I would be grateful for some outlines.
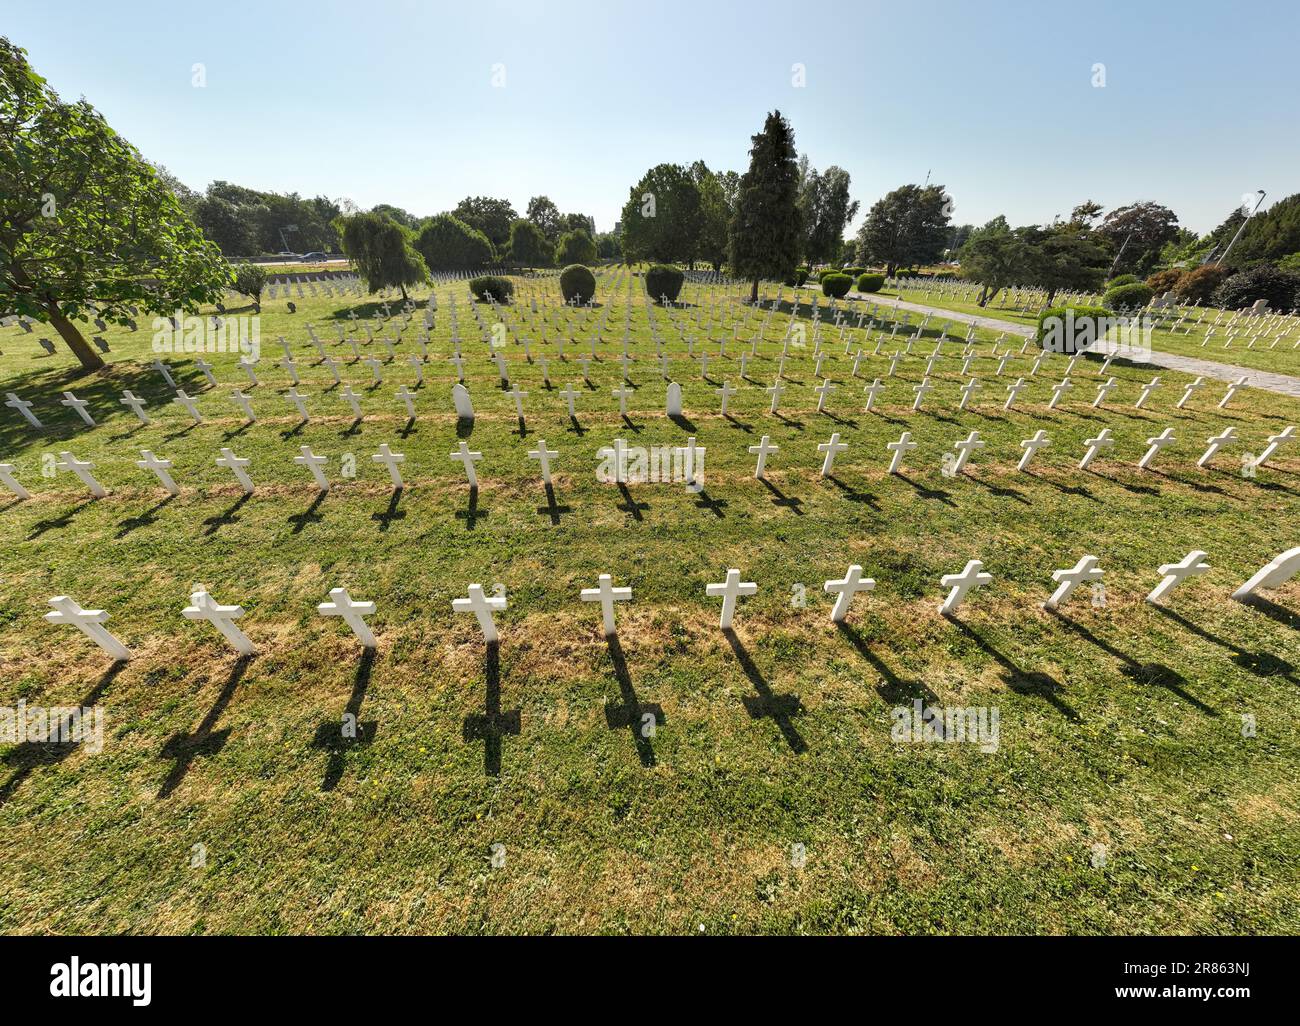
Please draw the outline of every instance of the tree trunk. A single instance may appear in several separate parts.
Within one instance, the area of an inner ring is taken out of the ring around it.
[[[54,300],[47,300],[47,308],[51,323],[77,357],[84,370],[99,370],[105,366],[104,360],[89,344],[76,326],[62,314]]]
[[[1052,304],[1058,289],[1054,286],[1049,289],[1046,301],[1046,306],[1050,307]]]
[[[888,263],[886,272],[887,276],[891,278],[894,277],[897,269],[897,263]]]
[[[751,305],[758,302],[758,296],[759,278],[754,278],[751,291],[751,300],[750,298]]]

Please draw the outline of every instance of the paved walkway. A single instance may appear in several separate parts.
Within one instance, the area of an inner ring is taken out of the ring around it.
[[[1123,357],[1124,362],[1153,366],[1197,376],[1230,382],[1245,378],[1246,386],[1300,398],[1300,377],[1258,370],[1165,352],[1153,351],[1142,361]],[[1001,320],[992,317],[970,314],[851,290],[851,297],[882,305],[935,316],[993,331],[1002,332],[1028,338],[1035,334],[1035,326]],[[1115,348],[1115,343],[1100,341],[1091,350],[1105,354]]]

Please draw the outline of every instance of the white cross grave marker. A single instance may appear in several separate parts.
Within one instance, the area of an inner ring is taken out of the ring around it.
[[[67,596],[56,596],[47,601],[54,611],[44,614],[43,620],[52,624],[71,624],[92,640],[116,662],[130,660],[130,651],[102,625],[110,617],[105,610],[85,610],[74,600]]]
[[[1163,578],[1155,589],[1146,596],[1146,602],[1158,603],[1185,579],[1207,572],[1211,567],[1205,560],[1207,554],[1200,550],[1194,550],[1178,563],[1161,565],[1158,571]]]
[[[738,596],[751,596],[757,593],[757,584],[753,582],[742,582],[740,570],[732,568],[727,571],[725,582],[706,584],[706,595],[713,597],[722,596],[723,602],[720,625],[724,631],[731,628]]]
[[[849,566],[844,578],[840,580],[828,580],[824,582],[824,592],[837,595],[831,614],[831,620],[836,623],[843,622],[846,618],[853,598],[856,593],[872,590],[875,586],[875,579],[861,578],[862,567],[854,564]]]
[[[940,607],[941,614],[949,616],[962,604],[968,592],[991,583],[994,576],[982,570],[984,565],[981,560],[973,559],[968,562],[961,573],[943,575],[940,582],[942,587],[952,589]]]
[[[1052,573],[1053,580],[1059,585],[1045,604],[1046,608],[1055,610],[1072,592],[1080,583],[1100,581],[1104,572],[1098,567],[1099,559],[1092,555],[1084,555],[1074,568],[1057,570]]]
[[[334,588],[329,593],[330,602],[319,604],[317,608],[318,614],[324,616],[340,616],[352,630],[364,648],[373,649],[377,647],[377,642],[364,617],[375,615],[376,607],[375,602],[353,602],[346,588]]]
[[[630,601],[632,597],[632,587],[613,587],[611,574],[600,574],[598,578],[598,588],[582,589],[580,593],[581,600],[585,602],[600,601],[602,608],[602,617],[605,636],[616,635],[614,601]]]
[[[482,585],[475,583],[468,585],[468,597],[452,599],[452,607],[455,612],[474,614],[483,632],[485,643],[495,644],[499,638],[496,626],[492,615],[493,611],[501,611],[507,609],[507,598],[503,595],[485,596]]]
[[[243,617],[246,611],[240,606],[222,606],[205,590],[198,590],[191,595],[191,606],[182,609],[182,615],[189,620],[206,620],[214,626],[237,652],[244,656],[252,656],[256,650],[250,639],[232,621]]]

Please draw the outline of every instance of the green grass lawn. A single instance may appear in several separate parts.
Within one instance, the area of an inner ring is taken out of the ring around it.
[[[1295,345],[1300,336],[1293,323],[1285,337],[1274,346],[1277,330],[1267,332],[1253,345],[1244,320],[1238,323],[1241,333],[1229,343],[1226,329],[1227,315],[1207,340],[1207,334],[1218,311],[1211,309],[1205,311],[1205,318],[1200,324],[1192,325],[1201,309],[1192,306],[1187,322],[1176,331],[1168,330],[1172,325],[1166,323],[1152,332],[1152,345],[1154,350],[1251,369],[1300,376],[1300,348]],[[1037,322],[1037,313],[1026,314],[1015,308],[998,306],[995,301],[982,308],[977,304],[918,290],[891,291],[881,290],[880,296],[908,301],[1033,327]]]
[[[0,330],[0,388],[36,402],[44,434],[0,407],[0,457],[35,494],[27,503],[0,496],[0,705],[104,705],[105,748],[0,745],[0,929],[10,932],[647,932],[1288,933],[1300,928],[1300,585],[1294,582],[1250,608],[1230,600],[1232,589],[1298,537],[1300,445],[1246,477],[1240,456],[1300,416],[1300,402],[1251,390],[1222,412],[1208,389],[1178,412],[1179,374],[1141,411],[1131,405],[1149,372],[1113,365],[1120,386],[1105,410],[1091,409],[1096,363],[1081,363],[1062,409],[1045,408],[1065,358],[1050,357],[1011,412],[987,354],[975,362],[985,390],[959,412],[960,359],[944,356],[922,413],[909,410],[925,361],[914,355],[867,414],[861,387],[889,369],[884,355],[866,358],[855,381],[843,349],[862,346],[862,331],[822,328],[827,376],[841,385],[818,415],[811,343],[791,350],[779,418],[766,412],[787,314],[776,314],[743,382],[737,365],[757,318],[702,379],[672,321],[711,310],[708,290],[687,286],[687,310],[653,313],[684,392],[685,424],[667,420],[645,302],[621,280],[600,293],[611,312],[572,424],[557,390],[574,382],[600,312],[549,316],[550,391],[514,341],[505,349],[513,380],[529,392],[523,432],[479,336],[466,286],[445,284],[413,424],[393,393],[416,372],[398,361],[373,390],[365,364],[342,367],[367,415],[356,424],[306,341],[308,320],[326,341],[350,308],[368,316],[376,298],[266,300],[254,425],[226,397],[247,383],[230,354],[208,356],[222,385],[210,389],[184,356],[169,358],[207,419],[195,427],[151,368],[150,330],[107,332],[114,359],[103,375],[75,376],[69,356],[44,357],[18,329]],[[632,445],[682,445],[690,434],[708,449],[702,494],[675,483],[608,485],[596,479],[597,450],[621,436]],[[892,741],[892,710],[915,701],[999,711],[998,748]],[[64,593],[99,609],[136,657],[118,670],[73,629],[42,623],[47,598]],[[248,610],[241,622],[260,654],[238,661],[212,628],[180,616],[194,586]],[[335,586],[377,603],[378,654],[366,659],[344,625],[314,613]],[[1045,613],[1051,573],[1089,552],[1101,557],[1106,589]],[[488,652],[474,620],[450,609],[471,581],[505,588],[499,650]],[[577,597],[602,571],[634,589],[613,648],[601,636],[599,608]],[[1143,603],[1160,565],[1201,548],[1214,568],[1157,609]],[[978,557],[995,577],[949,621],[938,615],[939,577]],[[452,416],[449,308],[454,292],[476,419],[468,435]],[[855,562],[879,582],[837,630],[821,584]],[[734,567],[760,586],[725,635],[704,586]],[[93,462],[110,495],[95,502],[70,474],[42,477],[43,457],[65,449]],[[303,426],[283,397],[277,334],[292,340],[313,418]],[[624,422],[613,399],[624,319],[630,310],[635,391]],[[145,448],[173,461],[182,494],[172,500],[134,462]],[[945,477],[943,455],[973,428],[988,441],[963,476]],[[719,290],[714,324],[688,334],[731,339],[745,308]],[[249,459],[257,491],[248,499],[214,460],[222,445]],[[293,458],[302,444],[327,457],[332,490],[321,497]],[[475,499],[450,454],[461,436],[484,455]],[[1053,438],[1028,475],[1015,472],[1019,441],[1043,427]],[[1243,441],[1203,470],[1194,466],[1209,437],[1232,424]],[[385,441],[407,458],[400,497],[371,456]],[[549,497],[527,452],[542,440],[560,452]],[[765,433],[780,447],[762,484],[745,449]],[[1166,425],[1180,440],[1146,473],[1133,465]],[[908,429],[920,446],[891,478],[886,444]],[[850,446],[823,480],[817,446],[837,430]],[[1118,444],[1080,472],[1085,440],[1108,426]],[[146,398],[155,423],[145,428],[116,399],[125,387]],[[56,403],[65,388],[92,402],[94,430]],[[520,284],[513,325],[555,280]],[[725,379],[738,388],[724,419],[714,390]],[[358,741],[340,739],[346,713],[363,725]],[[1028,376],[1032,350],[1006,373]],[[557,360],[555,334],[575,340]]]

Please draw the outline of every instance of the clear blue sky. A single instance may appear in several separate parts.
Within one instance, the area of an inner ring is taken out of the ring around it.
[[[705,160],[712,168],[745,170],[750,137],[775,107],[791,118],[798,148],[819,168],[836,163],[848,170],[863,210],[890,188],[931,176],[953,196],[955,222],[979,224],[1002,213],[1014,224],[1046,222],[1088,197],[1110,208],[1143,198],[1167,204],[1197,232],[1213,228],[1246,193],[1264,187],[1270,203],[1300,189],[1300,5],[1293,0],[1262,2],[950,2],[830,3],[711,0],[627,3],[620,0],[442,3],[388,0],[201,4],[133,0],[4,0],[0,27],[66,98],[87,97],[120,133],[195,189],[220,178],[257,188],[350,198],[363,208],[388,201],[421,216],[448,209],[468,193],[505,196],[522,212],[530,195],[546,193],[564,210],[591,214],[609,230],[636,179],[654,163]],[[195,63],[206,66],[206,87],[190,85]],[[796,62],[806,67],[806,86],[791,85]],[[1106,87],[1092,86],[1096,63],[1105,64]],[[505,88],[492,86],[497,63],[505,66]]]

